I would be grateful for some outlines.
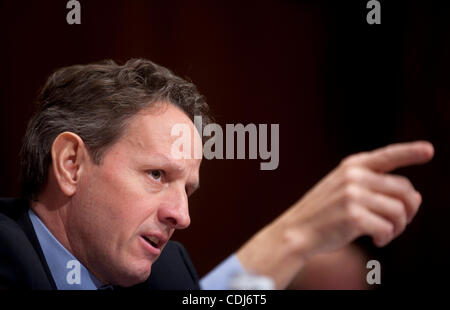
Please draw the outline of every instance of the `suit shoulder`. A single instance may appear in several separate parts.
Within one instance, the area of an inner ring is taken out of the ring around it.
[[[0,289],[14,288],[37,289],[51,289],[50,283],[39,258],[33,246],[21,226],[13,219],[1,212],[0,215]]]
[[[168,290],[180,290],[199,289],[198,277],[195,269],[184,246],[180,243],[175,241],[169,241],[166,245],[157,261],[152,266],[151,274],[147,281],[141,284],[136,286],[136,288],[145,289]]]
[[[13,244],[18,244],[16,243],[21,241],[16,238],[22,239],[27,237],[23,231],[17,222],[13,220],[7,216],[1,213],[0,214],[0,245],[2,246],[10,243]]]

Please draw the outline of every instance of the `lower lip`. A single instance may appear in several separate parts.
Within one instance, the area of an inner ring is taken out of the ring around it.
[[[159,248],[156,248],[149,243],[148,243],[144,237],[140,236],[141,242],[143,243],[144,247],[146,250],[147,251],[153,255],[160,255],[161,251]]]

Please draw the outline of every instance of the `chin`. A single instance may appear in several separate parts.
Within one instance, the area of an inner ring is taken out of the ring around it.
[[[135,263],[134,265],[130,266],[131,268],[119,278],[117,282],[120,286],[124,287],[128,287],[139,284],[147,280],[150,275],[151,271],[151,266],[153,265],[149,262],[147,260],[144,264],[144,262]]]

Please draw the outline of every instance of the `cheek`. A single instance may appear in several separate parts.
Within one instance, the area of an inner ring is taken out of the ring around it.
[[[115,169],[103,169],[106,167],[100,167],[94,170],[84,185],[84,191],[91,206],[86,212],[98,228],[102,229],[102,233],[106,234],[110,237],[115,236],[119,238],[123,241],[130,238],[139,229],[140,225],[155,213],[148,193],[145,189],[136,175],[123,169],[119,171]]]

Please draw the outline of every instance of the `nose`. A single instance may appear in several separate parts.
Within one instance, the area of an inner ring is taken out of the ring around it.
[[[183,185],[182,189],[178,188],[176,189],[174,188],[168,195],[166,202],[163,203],[158,210],[158,217],[159,221],[167,225],[171,228],[178,229],[182,229],[187,228],[190,224],[190,220],[187,195],[185,191]]]

